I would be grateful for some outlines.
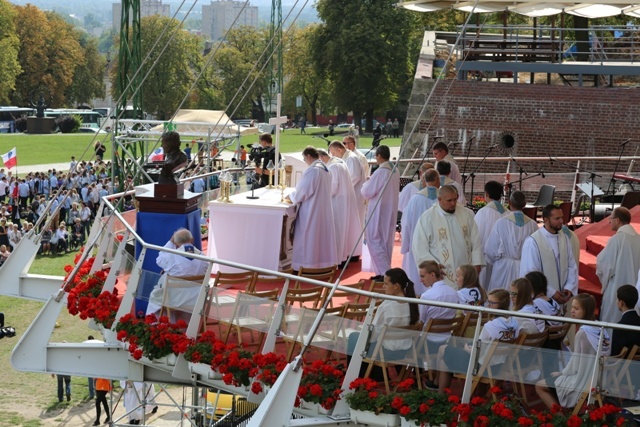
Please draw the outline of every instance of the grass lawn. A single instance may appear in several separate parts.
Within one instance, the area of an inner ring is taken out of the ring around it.
[[[17,151],[18,163],[18,171],[21,165],[32,165],[69,162],[71,156],[75,156],[77,160],[90,159],[93,155],[92,141],[94,136],[90,134],[62,134],[40,135],[12,134],[0,134],[0,153],[5,153],[15,147]],[[301,151],[307,146],[326,147],[326,142],[319,138],[328,133],[327,128],[312,128],[306,127],[307,134],[300,134],[300,129],[290,129],[280,134],[281,152],[292,152]],[[257,134],[241,137],[241,144],[248,146],[258,141]],[[347,129],[336,129],[334,136],[326,137],[330,140],[341,140],[347,133]],[[360,136],[360,147],[371,147],[372,135]],[[400,146],[401,138],[384,139],[383,143],[390,146]],[[111,159],[111,141],[109,135],[104,142],[107,149],[105,159]],[[105,137],[101,134],[100,141]]]
[[[72,378],[72,401],[58,404],[57,397],[57,380],[46,374],[20,372],[13,369],[10,363],[10,356],[13,348],[42,308],[43,303],[29,300],[4,296],[0,296],[0,312],[5,313],[5,324],[16,328],[17,336],[12,338],[3,338],[0,342],[0,371],[2,375],[0,398],[0,426],[38,426],[42,423],[37,419],[33,420],[25,419],[20,413],[16,411],[17,405],[30,405],[38,407],[42,411],[61,405],[76,405],[88,396],[87,379],[78,377]],[[64,307],[59,317],[51,339],[52,342],[81,342],[87,339],[88,334],[94,332],[87,329],[87,322],[81,320],[68,314]],[[71,253],[53,258],[37,256],[31,268],[29,273],[65,276],[64,265],[72,264],[75,253]]]

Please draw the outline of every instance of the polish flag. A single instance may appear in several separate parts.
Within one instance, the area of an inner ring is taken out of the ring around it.
[[[4,165],[6,168],[10,169],[16,166],[17,166],[17,158],[16,149],[15,147],[7,153],[1,155]]]
[[[148,161],[153,162],[159,162],[164,161],[164,154],[163,149],[161,146],[152,152],[148,159]]]

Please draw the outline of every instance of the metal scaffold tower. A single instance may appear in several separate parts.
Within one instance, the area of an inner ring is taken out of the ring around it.
[[[143,75],[140,69],[142,63],[141,42],[141,0],[122,0],[121,21],[119,47],[119,58],[116,84],[120,96],[116,108],[116,120],[113,137],[114,147],[112,173],[114,177],[118,177],[118,181],[121,187],[127,175],[135,176],[136,160],[138,156],[144,152],[141,142],[128,146],[129,153],[126,153],[124,148],[116,144],[116,137],[121,128],[118,123],[119,119],[143,119],[142,98],[142,84]],[[124,161],[132,156],[134,157],[133,162]]]
[[[282,31],[282,5],[281,0],[272,0],[271,19],[269,38],[271,45],[272,56],[270,55],[269,71],[268,100],[267,110],[268,114],[267,120],[276,114],[275,107],[276,97],[278,93],[283,93],[283,54]]]

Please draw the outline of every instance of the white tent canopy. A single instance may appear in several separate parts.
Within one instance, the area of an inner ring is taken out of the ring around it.
[[[239,132],[242,135],[254,134],[258,131],[257,127],[246,127],[236,125],[227,115],[224,111],[210,110],[180,109],[171,121],[176,127],[176,131],[183,135],[205,136],[210,135],[215,138],[222,137],[236,136]],[[164,124],[155,125],[151,130],[153,132],[162,132],[164,129]]]
[[[623,14],[634,17],[640,17],[640,4],[631,3],[621,0],[610,0],[605,3],[587,3],[563,2],[507,0],[477,1],[446,1],[412,0],[398,3],[398,6],[410,10],[421,12],[430,12],[447,9],[455,9],[467,12],[481,13],[502,11],[507,10],[531,17],[538,17],[558,14],[563,11],[574,15],[589,18],[601,18]]]

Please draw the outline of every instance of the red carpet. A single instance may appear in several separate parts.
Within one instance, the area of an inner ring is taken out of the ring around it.
[[[610,228],[609,222],[607,218],[597,223],[585,225],[575,231],[580,241],[581,252],[580,257],[579,273],[580,277],[579,290],[593,295],[596,299],[599,305],[602,299],[601,290],[601,284],[596,275],[596,257],[604,248],[611,237],[614,233]],[[632,224],[631,225],[640,233],[640,206],[631,209]]]

